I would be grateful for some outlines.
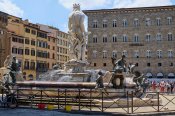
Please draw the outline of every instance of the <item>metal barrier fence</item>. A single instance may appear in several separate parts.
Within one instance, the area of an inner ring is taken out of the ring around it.
[[[14,89],[15,96],[17,99],[18,107],[23,107],[38,108],[38,105],[41,104],[48,105],[52,105],[54,109],[65,110],[67,106],[69,106],[69,110],[86,111],[95,111],[100,112],[117,113],[130,114],[137,113],[158,112],[160,112],[175,111],[175,94],[162,93],[158,92],[147,92],[144,98],[136,98],[134,94],[134,92],[107,92],[102,89],[97,90],[91,89],[54,89],[32,88],[16,88],[18,89]],[[1,99],[5,99],[5,95],[4,91],[6,90],[1,90],[2,92]],[[1,107],[5,107],[5,106],[2,102]],[[116,96],[120,96],[121,97],[116,97]]]

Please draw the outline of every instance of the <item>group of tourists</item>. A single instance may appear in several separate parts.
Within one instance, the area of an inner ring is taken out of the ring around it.
[[[158,82],[154,81],[151,81],[149,82],[151,86],[149,87],[148,91],[158,92],[156,91],[163,92],[174,93],[175,89],[175,82],[167,81],[161,80],[163,81]]]

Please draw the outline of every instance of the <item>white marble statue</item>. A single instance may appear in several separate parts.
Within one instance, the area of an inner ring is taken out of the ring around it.
[[[69,30],[68,34],[69,32],[70,48],[70,52],[69,50],[70,58],[71,59],[83,61],[85,61],[85,57],[86,41],[88,33],[86,32],[85,31],[84,22],[85,14],[81,11],[80,10],[80,5],[78,4],[73,4],[73,12],[70,14],[69,19],[68,26]]]

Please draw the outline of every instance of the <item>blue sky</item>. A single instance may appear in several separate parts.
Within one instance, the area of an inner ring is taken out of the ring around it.
[[[20,17],[24,19],[28,19],[33,23],[37,23],[49,25],[54,26],[58,28],[62,31],[67,31],[67,23],[69,14],[72,10],[72,4],[74,3],[78,3],[82,6],[81,7],[82,10],[87,9],[89,10],[94,9],[103,9],[107,8],[109,9],[113,8],[140,7],[156,6],[175,5],[175,0],[0,0],[0,11],[2,11],[12,15]]]

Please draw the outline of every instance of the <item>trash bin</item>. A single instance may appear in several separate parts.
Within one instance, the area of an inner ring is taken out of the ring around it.
[[[41,109],[45,109],[45,104],[38,104],[38,108]]]
[[[54,105],[50,104],[48,104],[47,107],[48,110],[53,110],[54,109]]]
[[[72,108],[72,106],[68,105],[66,105],[65,110],[68,112],[70,112]]]

